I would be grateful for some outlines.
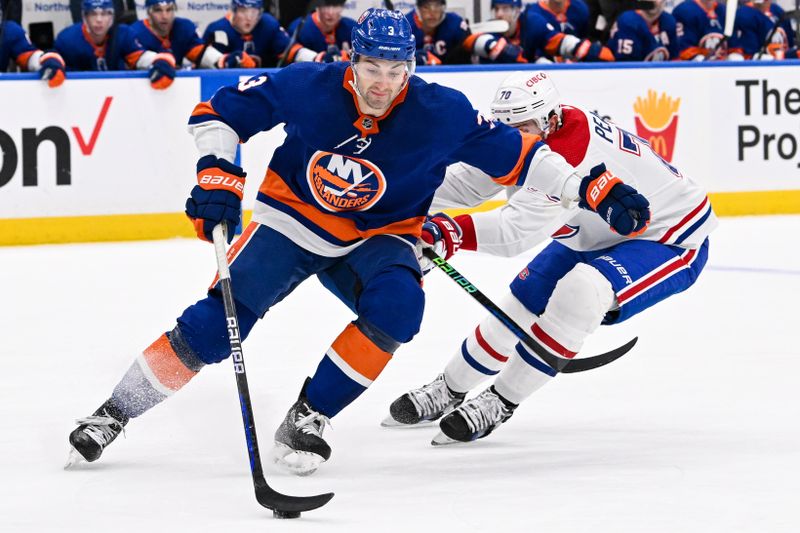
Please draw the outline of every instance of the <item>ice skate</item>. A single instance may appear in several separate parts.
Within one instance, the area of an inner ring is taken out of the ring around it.
[[[390,407],[390,415],[383,420],[381,425],[385,427],[414,427],[425,426],[451,411],[463,402],[466,393],[457,393],[449,389],[444,379],[444,374],[440,374],[435,380],[419,388],[411,390],[395,400]]]
[[[329,459],[331,454],[331,448],[322,437],[325,426],[330,424],[330,420],[325,416],[311,408],[305,395],[305,390],[310,379],[307,379],[298,399],[288,412],[285,418],[275,433],[275,445],[273,451],[273,456],[275,463],[300,476],[305,476],[313,474],[321,464]]]
[[[90,416],[76,420],[78,427],[69,434],[69,442],[71,446],[69,457],[64,469],[74,466],[82,462],[92,462],[97,460],[101,455],[103,451],[119,434],[124,432],[124,427],[130,419],[121,412],[108,400]]]
[[[494,387],[489,387],[479,395],[466,401],[443,418],[440,422],[440,433],[435,436],[431,443],[435,446],[472,441],[485,437],[510,418],[517,406],[504,399],[495,391]]]

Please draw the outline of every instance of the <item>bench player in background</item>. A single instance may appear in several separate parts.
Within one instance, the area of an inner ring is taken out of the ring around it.
[[[417,0],[415,9],[406,14],[415,36],[417,44],[417,54],[416,58],[418,66],[460,63],[469,62],[470,54],[464,50],[463,45],[469,34],[466,21],[458,14],[446,11],[446,0]]]
[[[563,33],[576,36],[581,39],[586,39],[589,29],[589,9],[586,3],[582,0],[542,0],[528,5],[527,9],[537,13],[553,26]]]
[[[171,53],[159,53],[145,50],[136,40],[129,26],[122,24],[114,24],[114,10],[112,0],[83,0],[83,22],[74,24],[59,32],[54,46],[64,59],[68,70],[85,71],[100,71],[133,69],[148,70],[151,86],[155,89],[165,89],[170,86],[175,76],[175,60]]]
[[[704,190],[653,150],[646,141],[582,109],[562,104],[549,72],[514,73],[501,84],[491,105],[495,119],[531,134],[541,135],[552,150],[560,154],[582,174],[589,174],[580,184],[581,196],[595,199],[569,203],[532,188],[520,188],[501,209],[457,217],[435,216],[427,223],[442,227],[433,243],[443,255],[451,255],[458,247],[503,256],[516,256],[553,235],[553,239],[510,284],[510,292],[499,305],[555,357],[572,358],[581,350],[584,340],[602,324],[617,324],[690,287],[704,268],[708,252],[708,235],[718,223]],[[403,395],[393,402],[384,426],[414,425],[442,418],[434,444],[472,441],[486,436],[511,417],[518,405],[557,374],[493,316],[488,317],[465,339],[436,380]],[[453,165],[435,197],[433,208],[475,206],[499,192],[480,171],[467,165]],[[641,210],[643,198],[627,185],[608,186],[620,178],[646,197],[652,217],[629,218],[628,208]],[[495,375],[494,383],[478,395],[465,401],[465,394]],[[611,227],[584,208],[606,213]],[[595,198],[593,191],[605,181],[605,186]]]
[[[666,61],[679,58],[679,45],[675,18],[664,10],[664,0],[653,0],[654,7],[647,10],[629,10],[622,13],[617,19],[612,27],[609,40],[607,44],[617,61]]]
[[[678,38],[678,51],[680,59],[697,61],[725,59],[727,55],[727,41],[723,41],[723,36],[726,7],[724,3],[720,3],[715,0],[685,0],[675,7],[672,14],[676,21],[676,31]]]
[[[314,12],[306,16],[305,21],[297,37],[297,44],[306,49],[296,52],[295,61],[306,61],[329,62],[349,59],[350,45],[350,39],[355,22],[352,18],[342,16],[345,0],[320,0]],[[302,19],[299,18],[292,22],[288,29],[288,34],[293,35]]]
[[[196,68],[236,68],[256,65],[253,61],[248,61],[243,52],[224,54],[204,43],[198,34],[195,24],[189,19],[176,16],[177,8],[175,0],[144,0],[148,18],[131,24],[131,30],[135,38],[144,49],[159,53],[171,53],[179,69],[185,61]]]
[[[0,4],[0,72],[5,72],[11,60],[15,61],[18,67],[24,71],[33,72],[39,72],[41,79],[45,80],[51,88],[60,86],[65,79],[65,66],[63,58],[56,51],[44,52],[34,46],[21,26],[14,21],[6,20],[3,15],[2,4]]]
[[[735,37],[731,39],[729,59],[734,60],[751,59],[755,60],[796,59],[800,57],[800,53],[794,39],[794,31],[789,20],[784,17],[785,12],[782,7],[770,0],[756,0],[739,6],[736,15],[734,30]]]
[[[313,376],[308,378],[275,435],[277,462],[294,472],[308,475],[331,456],[331,448],[321,435],[329,420],[362,394],[379,375],[400,345],[410,341],[419,328],[425,303],[415,245],[433,197],[449,163],[463,160],[480,169],[501,185],[532,184],[551,194],[578,199],[580,178],[568,164],[535,136],[485,120],[459,91],[428,83],[413,75],[416,49],[410,25],[400,12],[372,8],[362,14],[352,34],[352,63],[301,63],[218,90],[210,101],[198,104],[189,123],[201,155],[197,165],[198,183],[186,205],[199,237],[210,241],[213,227],[224,222],[231,233],[239,222],[245,173],[233,163],[237,144],[284,122],[288,138],[275,150],[257,197],[252,222],[228,253],[241,335],[246,338],[258,319],[308,277],[335,269],[348,274],[336,279],[358,318],[346,325],[324,354]],[[230,356],[223,302],[213,286],[205,298],[187,308],[172,329],[159,336],[135,361],[107,401],[70,434],[72,460],[96,460],[130,419],[141,415],[187,384],[204,366],[224,360]],[[431,116],[448,116],[448,120],[430,121]]]
[[[564,33],[557,27],[550,23],[533,9],[528,8],[523,11],[521,0],[492,0],[493,17],[509,22],[509,29],[504,35],[486,34],[472,34],[464,44],[479,57],[482,63],[496,63],[570,61],[592,62],[601,61],[614,61],[614,57],[610,50],[600,43],[582,39],[574,35]]]

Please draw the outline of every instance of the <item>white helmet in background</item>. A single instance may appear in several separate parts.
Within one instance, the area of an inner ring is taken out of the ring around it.
[[[560,96],[549,74],[543,71],[522,71],[510,75],[499,86],[491,105],[491,111],[496,120],[512,126],[532,120],[545,137],[549,132],[550,126],[549,119],[553,114],[557,115],[560,123],[562,115]]]

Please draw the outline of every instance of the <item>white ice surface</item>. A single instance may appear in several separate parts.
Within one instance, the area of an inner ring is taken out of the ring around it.
[[[126,438],[120,437],[98,462],[76,471],[62,471],[74,418],[90,414],[104,400],[136,355],[171,325],[184,307],[202,296],[215,268],[212,246],[189,240],[131,243],[0,248],[3,282],[0,310],[0,532],[34,531],[129,532],[158,531],[461,532],[516,531],[555,532],[800,532],[800,359],[797,300],[800,296],[799,217],[725,218],[712,240],[709,265],[694,288],[619,326],[601,329],[586,345],[585,353],[604,351],[636,334],[641,338],[635,351],[608,367],[580,375],[563,375],[520,407],[511,421],[487,439],[467,446],[434,448],[428,444],[436,429],[392,430],[378,427],[392,400],[407,389],[430,381],[485,312],[436,271],[426,278],[428,306],[421,334],[399,352],[373,387],[335,419],[327,436],[333,448],[333,458],[311,478],[294,478],[265,463],[269,480],[276,489],[296,495],[335,491],[333,502],[294,521],[277,521],[254,501],[231,362],[207,368],[179,394],[128,425]],[[352,316],[313,279],[280,304],[256,328],[244,347],[261,446],[266,456],[274,429],[331,341]],[[507,261],[463,252],[453,262],[487,294],[499,299],[512,276],[528,261],[526,255]]]

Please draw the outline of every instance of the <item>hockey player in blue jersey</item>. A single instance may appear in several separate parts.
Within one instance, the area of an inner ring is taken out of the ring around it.
[[[314,12],[306,16],[305,21],[297,36],[297,44],[305,48],[295,52],[295,61],[306,61],[329,62],[349,59],[351,31],[355,24],[355,20],[342,16],[345,0],[320,0]],[[292,36],[299,26],[302,19],[297,19],[290,24],[288,31]]]
[[[528,10],[534,11],[563,33],[575,36],[582,39],[587,38],[589,27],[589,9],[584,0],[541,0],[528,6]]]
[[[418,66],[425,65],[438,65],[444,63],[462,62],[463,58],[468,58],[468,54],[458,53],[469,33],[466,21],[456,13],[446,11],[446,0],[417,0],[415,9],[409,12],[406,16],[416,37],[417,49],[416,61]]]
[[[690,288],[702,272],[708,258],[708,236],[718,223],[703,187],[666,161],[642,139],[581,108],[562,104],[550,72],[514,72],[498,88],[490,108],[496,119],[532,134],[542,135],[549,147],[587,176],[581,184],[581,190],[591,191],[604,180],[622,179],[646,197],[622,188],[608,193],[631,205],[647,206],[653,217],[615,225],[613,210],[608,211],[613,230],[584,208],[597,201],[606,202],[601,191],[586,193],[589,202],[570,203],[531,188],[517,188],[503,208],[444,219],[437,215],[431,220],[447,222],[455,230],[430,244],[447,253],[459,247],[505,257],[517,256],[553,236],[551,240],[511,282],[499,306],[554,357],[573,359],[586,340],[601,324],[617,324],[643,312],[666,299]],[[385,426],[409,426],[440,419],[441,433],[434,437],[433,445],[473,441],[487,436],[510,418],[519,404],[558,374],[494,316],[487,316],[455,349],[442,374],[421,388],[411,390],[393,402]],[[432,206],[436,209],[477,205],[501,192],[481,172],[466,164],[449,166],[444,184],[438,189]],[[466,393],[493,377],[493,385],[467,400]]]
[[[509,22],[509,30],[504,35],[482,34],[472,34],[464,44],[484,62],[503,63],[546,61],[561,60],[590,62],[603,61],[613,61],[614,57],[610,50],[602,44],[561,32],[557,27],[550,23],[532,9],[522,10],[522,0],[492,0],[493,17]]]
[[[131,25],[131,30],[136,40],[147,50],[159,53],[170,53],[175,59],[176,64],[179,68],[185,61],[196,68],[237,68],[248,62],[243,57],[243,53],[223,54],[211,46],[206,46],[198,35],[196,26],[191,20],[176,16],[177,8],[175,0],[145,0],[145,5],[147,12],[147,18],[136,22]]]
[[[151,86],[155,89],[165,89],[170,86],[175,76],[175,60],[172,54],[147,51],[137,42],[129,26],[122,24],[114,24],[114,9],[112,0],[82,0],[83,22],[72,25],[61,31],[56,38],[55,47],[65,60],[67,70],[86,71],[98,71],[135,69],[148,70]]]
[[[647,10],[631,10],[623,12],[614,23],[607,43],[617,61],[666,61],[678,58],[678,38],[675,18],[664,10],[664,0],[653,0],[654,7]]]
[[[228,252],[241,337],[246,338],[259,318],[311,275],[335,280],[335,291],[357,315],[328,347],[313,376],[304,382],[298,399],[275,434],[276,460],[294,473],[311,474],[332,452],[322,435],[328,421],[361,395],[380,374],[398,348],[413,338],[419,328],[425,303],[415,242],[421,237],[428,207],[449,163],[463,160],[482,170],[500,185],[525,184],[564,198],[579,199],[581,179],[560,155],[553,153],[537,137],[485,120],[461,93],[414,77],[416,46],[411,27],[401,12],[370,8],[361,16],[352,34],[352,63],[296,63],[274,73],[263,73],[236,85],[220,89],[209,101],[197,105],[189,123],[201,156],[197,164],[198,182],[185,206],[200,238],[210,240],[213,227],[224,223],[231,232],[239,222],[245,174],[233,161],[238,143],[283,123],[287,138],[274,152],[258,192],[252,222]],[[223,304],[215,286],[206,297],[184,311],[174,327],[146,348],[115,388],[110,399],[70,434],[73,460],[95,461],[131,418],[139,416],[183,387],[206,365],[222,361],[230,355]],[[645,213],[632,210],[623,215],[629,221]],[[444,115],[448,120],[429,120]]]
[[[676,21],[676,31],[678,38],[678,51],[680,59],[698,61],[718,59],[724,59],[727,55],[727,44],[723,39],[723,28],[726,15],[726,5],[713,0],[685,0],[675,7],[672,14]]]
[[[56,51],[44,52],[36,48],[30,41],[22,27],[14,21],[4,20],[2,6],[0,5],[0,72],[5,71],[10,60],[14,60],[21,70],[31,72],[39,72],[41,79],[45,80],[51,88],[60,86],[65,79],[65,66],[63,58]]]
[[[800,55],[794,41],[794,32],[789,21],[784,16],[785,11],[778,5],[769,0],[750,2],[739,6],[736,14],[735,29],[736,37],[731,40],[729,59],[734,60],[751,59],[756,60],[797,59]]]

